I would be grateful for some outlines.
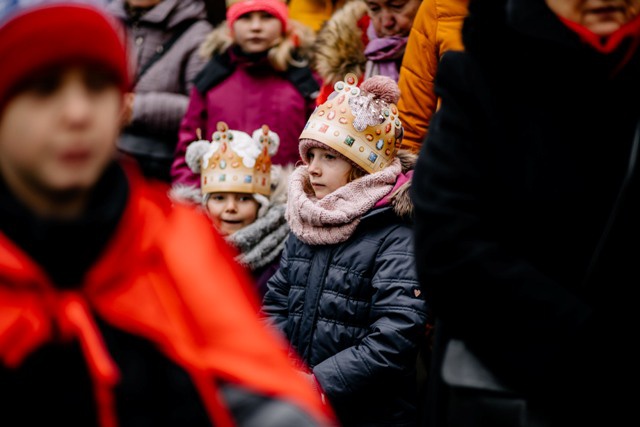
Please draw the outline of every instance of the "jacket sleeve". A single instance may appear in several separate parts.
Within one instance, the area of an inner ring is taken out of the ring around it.
[[[438,99],[434,91],[434,83],[440,60],[445,51],[452,50],[463,50],[461,31],[463,20],[467,13],[467,0],[424,0],[419,9],[414,22],[407,45],[401,69],[399,83],[401,94],[398,106],[405,133],[402,147],[417,153],[429,130],[429,123],[438,105]]]
[[[211,26],[205,21],[194,24],[182,37],[189,39],[191,46],[183,52],[183,56],[179,58],[180,64],[180,75],[174,78],[179,81],[178,85],[183,93],[177,93],[156,91],[141,93],[137,93],[134,101],[132,126],[142,125],[154,133],[159,134],[177,134],[180,123],[187,109],[189,99],[188,95],[193,87],[193,80],[206,63],[207,59],[203,58],[198,51],[199,44],[211,30]]]
[[[427,320],[427,304],[420,290],[416,275],[411,242],[411,230],[407,228],[397,228],[388,235],[375,256],[377,260],[372,274],[371,283],[373,290],[370,312],[371,322],[368,335],[357,344],[345,349],[315,366],[313,372],[324,391],[331,401],[335,403],[348,401],[349,397],[372,387],[383,387],[411,373],[415,368],[419,340],[424,331]]]
[[[290,286],[287,279],[289,270],[288,254],[294,238],[291,234],[286,242],[281,258],[279,268],[267,283],[267,291],[264,297],[262,307],[262,314],[268,319],[267,323],[271,325],[284,334],[285,330],[288,321],[289,311],[288,299]]]
[[[472,59],[461,53],[446,53],[441,63],[436,89],[442,100],[441,108],[434,117],[429,136],[419,155],[413,180],[412,196],[416,212],[415,236],[416,260],[419,276],[435,312],[445,323],[450,335],[463,339],[471,350],[491,368],[515,385],[527,386],[539,380],[543,371],[559,357],[563,347],[577,335],[592,312],[590,308],[576,296],[546,275],[522,254],[513,251],[498,239],[492,220],[492,201],[499,197],[498,183],[491,178],[492,146],[491,120],[485,113],[490,107],[479,100],[490,99],[490,94],[477,95],[488,87]]]
[[[199,176],[193,173],[186,162],[185,157],[187,146],[192,142],[197,140],[197,129],[201,130],[203,138],[207,139],[207,119],[206,98],[200,94],[196,88],[192,88],[188,107],[184,117],[180,125],[180,129],[178,135],[178,141],[171,170],[172,185],[181,184],[199,187]]]

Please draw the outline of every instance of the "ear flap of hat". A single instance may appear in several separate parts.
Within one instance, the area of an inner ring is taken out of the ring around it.
[[[201,161],[203,157],[211,147],[211,145],[208,141],[204,140],[199,140],[191,143],[187,148],[185,156],[185,160],[190,169],[196,174],[201,174]]]
[[[280,143],[280,139],[278,134],[268,129],[268,135],[267,133],[268,141],[268,152],[270,157],[273,157],[277,153]],[[264,131],[263,127],[255,130],[252,135],[252,138],[257,142],[258,146],[262,146]]]

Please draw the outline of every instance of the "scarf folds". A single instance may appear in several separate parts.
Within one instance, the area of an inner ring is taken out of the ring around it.
[[[253,271],[271,263],[280,255],[284,247],[285,242],[290,230],[285,218],[285,205],[272,205],[263,217],[258,218],[255,222],[232,234],[226,238],[227,242],[236,248],[240,253],[235,259],[242,265]]]
[[[286,218],[293,233],[303,242],[312,245],[324,245],[341,243],[349,239],[355,230],[363,215],[372,209],[377,203],[391,192],[400,174],[402,169],[400,160],[396,158],[389,166],[381,171],[367,175],[349,183],[329,194],[321,199],[317,199],[310,184],[308,166],[300,166],[292,173],[289,185],[289,194],[286,213]]]
[[[378,37],[371,22],[366,32],[369,40],[364,52],[367,62],[365,68],[365,79],[375,75],[381,75],[389,77],[397,82],[399,78],[399,72],[397,63],[404,54],[408,37],[391,36],[392,37]]]

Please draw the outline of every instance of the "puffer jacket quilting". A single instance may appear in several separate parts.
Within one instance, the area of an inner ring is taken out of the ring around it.
[[[415,415],[412,401],[415,393],[414,367],[419,338],[427,320],[427,305],[420,292],[414,264],[411,226],[396,215],[391,207],[377,208],[365,216],[350,239],[337,245],[317,246],[306,245],[292,234],[288,239],[279,270],[269,282],[269,290],[264,300],[263,311],[270,316],[276,327],[286,334],[294,350],[312,370],[344,425],[406,425]]]

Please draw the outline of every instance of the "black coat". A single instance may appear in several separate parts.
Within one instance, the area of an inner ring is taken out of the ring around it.
[[[639,283],[638,171],[633,177],[618,218],[592,274],[587,273],[627,170],[634,133],[640,114],[640,55],[635,51],[628,57],[629,40],[612,53],[604,55],[585,43],[550,11],[543,0],[474,1],[463,29],[465,52],[446,53],[441,62],[435,86],[442,103],[416,165],[413,192],[416,214],[416,258],[420,280],[430,294],[434,312],[446,327],[448,337],[462,338],[471,350],[513,388],[542,402],[576,397],[584,408],[603,407],[601,387],[615,388],[615,376],[625,376],[629,366],[621,360],[630,348],[616,341],[632,328],[632,289]]]
[[[415,426],[416,359],[419,343],[427,318],[427,307],[417,281],[412,250],[412,228],[394,213],[390,207],[377,209],[364,216],[352,236],[345,242],[333,245],[313,246],[304,243],[292,234],[286,243],[279,271],[269,281],[262,309],[286,336],[293,348],[314,373],[344,426]]]

